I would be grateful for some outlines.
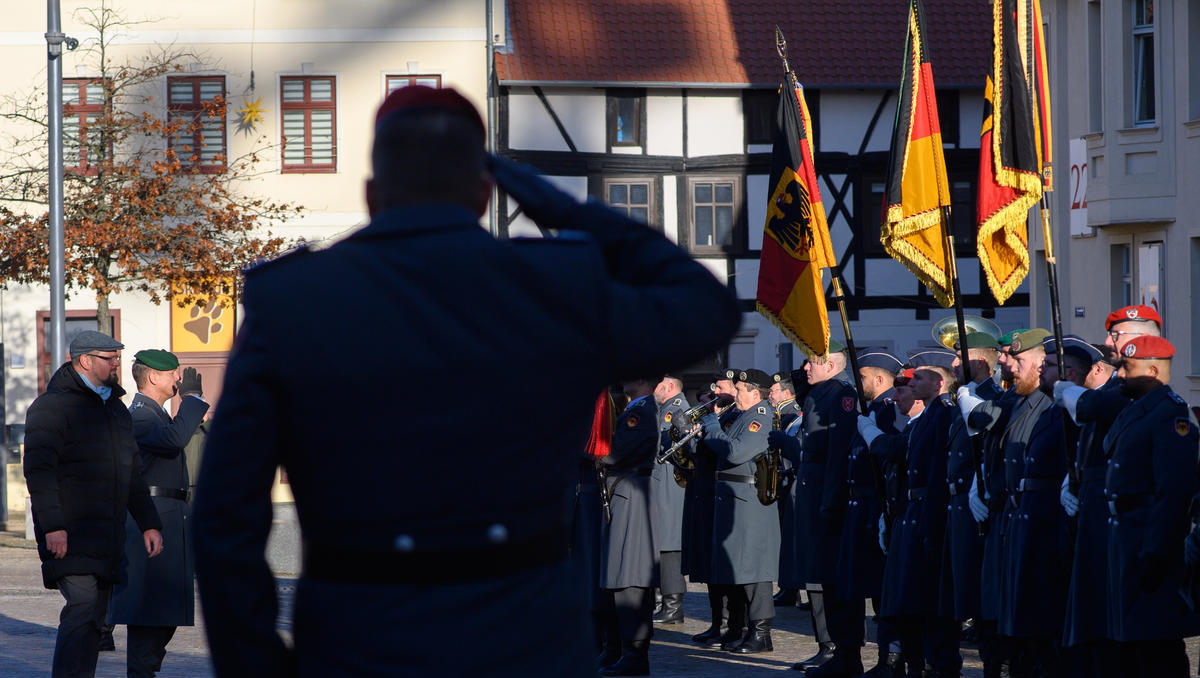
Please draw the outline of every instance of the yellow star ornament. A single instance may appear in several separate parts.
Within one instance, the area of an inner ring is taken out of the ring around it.
[[[261,97],[250,103],[249,98],[244,98],[242,107],[237,112],[240,119],[239,125],[245,129],[253,129],[256,124],[263,121],[263,115],[267,110],[263,108]]]

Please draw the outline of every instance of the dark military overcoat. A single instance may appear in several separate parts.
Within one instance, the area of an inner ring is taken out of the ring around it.
[[[803,417],[799,415],[792,418],[790,422],[784,425],[783,431],[787,434],[787,442],[781,448],[783,474],[786,478],[787,486],[780,494],[777,503],[781,534],[778,585],[782,588],[791,589],[803,589],[806,583],[799,569],[800,550],[806,547],[797,541],[797,518],[796,507],[798,484],[796,480],[801,457],[800,439]]]
[[[682,530],[685,489],[675,481],[674,466],[667,462],[654,465],[651,478],[651,496],[652,516],[657,551],[680,551],[682,547]],[[674,444],[669,435],[669,430],[673,424],[684,426],[683,415],[691,406],[682,394],[667,401],[658,407],[657,416],[659,428],[659,453]]]
[[[658,582],[658,556],[651,517],[650,494],[651,472],[659,442],[656,404],[651,396],[645,396],[632,402],[616,417],[610,454],[599,460],[608,470],[607,489],[610,497],[611,521],[602,522],[599,580],[601,588],[654,587]]]
[[[835,587],[838,550],[846,499],[846,466],[850,444],[857,431],[858,406],[856,393],[846,380],[844,372],[812,387],[804,401],[801,443],[801,458],[798,470],[795,506],[796,522],[797,567],[804,583]]]
[[[947,507],[946,530],[943,552],[941,588],[939,594],[939,615],[961,621],[974,618],[980,613],[980,570],[982,565],[983,539],[980,528],[969,508],[969,490],[976,479],[974,443],[968,435],[962,413],[956,410],[952,415],[947,462],[947,489],[950,494]]]
[[[151,496],[162,523],[163,550],[156,558],[148,558],[141,533],[137,530],[131,516],[126,518],[125,556],[127,565],[123,582],[114,589],[110,610],[111,623],[156,626],[190,626],[194,624],[194,557],[191,538],[191,508],[185,497]],[[138,392],[131,403],[130,412],[141,459],[143,479],[149,487],[176,490],[185,495],[190,485],[184,449],[209,408],[209,404],[193,396],[182,397],[178,412],[173,418],[151,398]]]
[[[851,444],[847,464],[847,506],[840,539],[836,583],[836,598],[840,600],[858,600],[878,597],[881,592],[885,556],[879,545],[879,519],[882,512],[880,489],[876,484],[883,478],[879,460],[871,455],[866,441],[857,434]],[[894,389],[890,389],[870,402],[868,411],[875,414],[877,426],[886,434],[897,434],[901,432],[896,427],[897,410],[894,404]]]
[[[1182,544],[1189,530],[1188,505],[1198,488],[1197,473],[1198,434],[1185,401],[1164,384],[1129,404],[1118,416],[1104,440],[1104,448],[1109,458],[1105,489],[1110,508],[1108,567],[1108,614],[1111,639],[1122,642],[1182,638],[1200,634],[1200,615],[1188,611],[1179,592],[1185,577]]]
[[[706,442],[716,454],[717,462],[713,531],[712,584],[724,585],[774,582],[778,576],[780,538],[777,508],[773,505],[763,505],[758,498],[756,486],[744,480],[754,478],[756,457],[766,452],[768,434],[772,427],[773,410],[765,400],[747,408],[725,431],[716,415],[708,415],[703,421]]]

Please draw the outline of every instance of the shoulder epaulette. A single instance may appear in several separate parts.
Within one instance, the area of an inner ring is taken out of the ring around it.
[[[756,409],[758,410],[758,414],[767,414],[767,408],[762,406],[760,406]]]
[[[1173,391],[1169,391],[1168,395],[1172,400],[1178,404],[1187,406],[1187,402],[1183,398]]]
[[[677,398],[672,401],[672,405],[678,406],[682,406],[682,400],[681,398]]]

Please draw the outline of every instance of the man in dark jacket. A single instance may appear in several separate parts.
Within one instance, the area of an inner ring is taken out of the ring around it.
[[[184,449],[209,408],[202,398],[201,378],[194,368],[187,368],[179,382],[179,361],[175,355],[165,350],[143,350],[136,354],[132,372],[139,391],[129,408],[140,453],[142,474],[163,524],[164,548],[160,557],[150,560],[145,557],[135,539],[128,538],[126,544],[127,571],[126,582],[116,588],[111,607],[111,623],[128,625],[127,674],[129,678],[152,678],[160,668],[169,642],[178,626],[194,625],[194,591],[193,558],[190,542],[190,507],[187,501],[189,482]],[[169,415],[163,405],[178,393],[182,396],[176,416]]]
[[[391,93],[377,112],[368,199],[371,223],[323,251],[302,250],[249,271],[242,296],[245,313],[209,438],[195,502],[196,569],[215,671],[219,677],[498,675],[595,676],[593,632],[579,573],[567,559],[569,507],[598,392],[611,382],[666,372],[697,362],[727,343],[742,318],[732,291],[660,233],[596,203],[579,204],[530,170],[484,154],[485,127],[474,106],[454,90],[413,86]],[[294,607],[294,646],[286,646],[275,630],[276,592],[264,551],[272,520],[269,488],[281,463],[293,489],[306,551]],[[494,180],[541,227],[559,236],[515,241],[498,240],[480,227]],[[455,402],[463,379],[507,386],[507,403],[537,403],[536,414],[502,406],[477,408],[469,431],[442,403]],[[382,338],[388,349],[369,358],[370,368],[338,369],[338,388],[354,397],[322,398],[315,374],[360,358]],[[364,415],[362,402],[387,402],[383,416]],[[421,412],[418,420],[399,424],[393,412]],[[421,389],[396,390],[399,382],[421,384]],[[466,444],[485,431],[487,445]]]
[[[71,362],[61,366],[52,377],[45,392],[34,401],[27,412],[24,469],[31,500],[35,533],[45,587],[59,590],[66,600],[60,619],[51,676],[93,676],[112,586],[120,579],[127,509],[142,532],[142,543],[149,558],[162,552],[161,523],[140,473],[140,462],[129,412],[119,398],[126,392],[117,384],[122,344],[94,330],[80,333],[70,344]]]

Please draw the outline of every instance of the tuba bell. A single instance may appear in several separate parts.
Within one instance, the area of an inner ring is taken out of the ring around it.
[[[959,338],[957,321],[955,316],[951,316],[936,323],[932,330],[932,336],[935,341],[949,349],[954,350]],[[995,338],[999,338],[1002,333],[1001,328],[995,323],[979,316],[965,315],[964,322],[967,334],[980,333],[985,333]]]

